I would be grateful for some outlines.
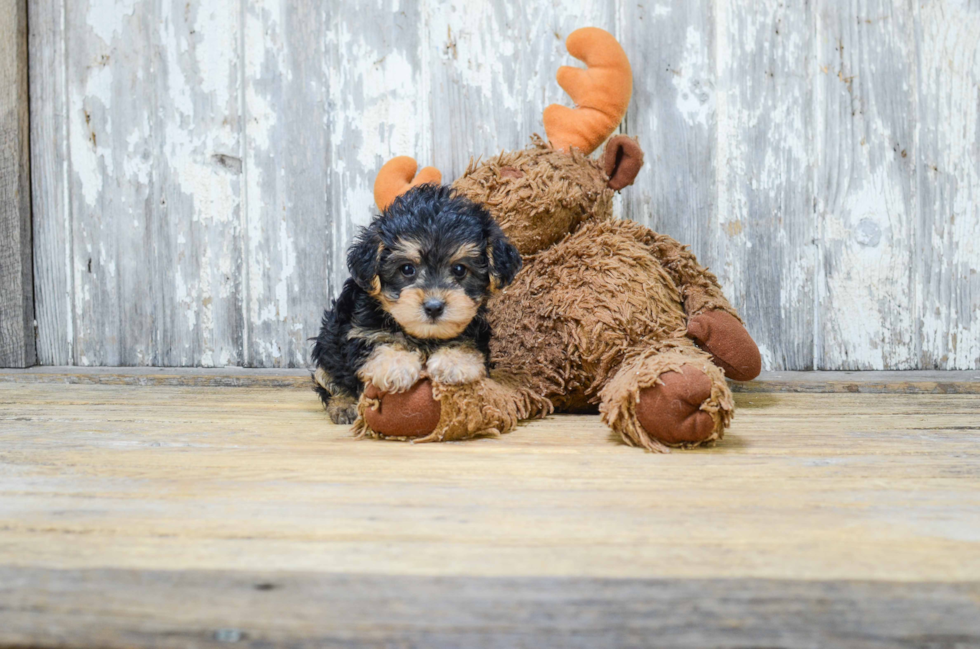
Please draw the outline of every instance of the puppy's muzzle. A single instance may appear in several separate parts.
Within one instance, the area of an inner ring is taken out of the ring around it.
[[[445,312],[446,303],[443,299],[432,297],[424,299],[423,306],[423,310],[428,318],[434,321],[440,317]]]

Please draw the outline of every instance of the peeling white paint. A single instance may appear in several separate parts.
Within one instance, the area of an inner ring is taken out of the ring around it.
[[[111,44],[114,38],[127,33],[126,24],[133,16],[137,10],[138,5],[142,4],[143,0],[89,0],[89,11],[87,17],[88,28],[106,44]]]
[[[687,28],[685,47],[678,68],[674,73],[673,83],[677,91],[676,107],[679,112],[688,122],[707,126],[715,108],[713,86],[713,66],[706,54],[708,50],[703,43],[702,34],[693,25]]]
[[[450,182],[470,157],[526,144],[547,103],[568,101],[553,79],[559,65],[580,65],[565,53],[563,39],[573,28],[592,23],[616,31],[634,58],[634,101],[624,132],[639,135],[649,162],[634,186],[615,197],[614,214],[656,224],[665,220],[710,263],[757,337],[770,370],[810,361],[823,368],[980,367],[980,13],[965,2],[882,5],[888,19],[862,23],[856,7],[820,0],[807,11],[772,0],[747,5],[719,0],[710,5],[601,3],[456,3],[446,0],[327,3],[301,10],[280,0],[216,0],[208,3],[86,0],[69,6],[65,48],[67,144],[65,212],[52,219],[74,235],[59,263],[73,321],[38,325],[57,329],[82,364],[135,363],[302,365],[327,293],[336,295],[346,275],[342,254],[358,227],[372,218],[374,173],[387,158],[403,154],[440,167]],[[322,196],[327,213],[305,214],[304,193]],[[328,268],[312,267],[310,247],[329,248]]]

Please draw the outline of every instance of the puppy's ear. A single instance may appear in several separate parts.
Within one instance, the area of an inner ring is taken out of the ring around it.
[[[491,288],[495,290],[510,284],[523,265],[523,260],[516,247],[512,245],[507,237],[496,223],[492,223],[487,241],[487,254],[491,279]]]
[[[361,229],[348,252],[347,259],[348,268],[352,278],[361,289],[372,295],[379,293],[381,289],[380,279],[378,275],[380,266],[380,259],[383,247],[378,229],[373,225]]]

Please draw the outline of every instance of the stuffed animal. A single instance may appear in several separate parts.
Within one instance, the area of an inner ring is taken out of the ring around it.
[[[357,433],[431,441],[451,440],[509,432],[520,420],[552,413],[600,411],[603,420],[625,443],[654,451],[705,444],[721,439],[733,413],[733,398],[724,378],[749,381],[762,369],[759,351],[716,279],[686,247],[637,223],[612,218],[612,194],[632,184],[642,165],[643,153],[633,138],[613,136],[597,159],[589,156],[615,131],[625,114],[632,90],[631,68],[623,49],[609,33],[595,27],[572,32],[565,43],[570,54],[586,64],[586,69],[561,67],[556,78],[578,107],[549,106],[543,113],[547,142],[534,135],[530,147],[474,163],[452,184],[457,192],[485,206],[524,257],[524,267],[510,286],[495,293],[490,300],[492,377],[466,386],[442,386],[425,378],[406,392],[382,394],[370,387],[358,405]],[[415,161],[399,157],[383,167],[374,186],[380,208],[413,183],[439,181],[438,171],[427,167],[417,180]]]

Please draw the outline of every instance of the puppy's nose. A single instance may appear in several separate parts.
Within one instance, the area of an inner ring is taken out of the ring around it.
[[[423,304],[423,308],[427,316],[432,319],[436,319],[443,314],[445,307],[445,301],[438,298],[427,298]]]

